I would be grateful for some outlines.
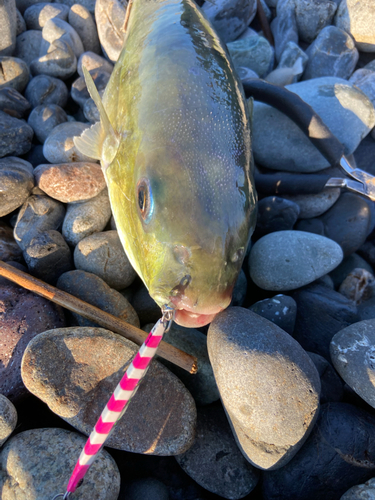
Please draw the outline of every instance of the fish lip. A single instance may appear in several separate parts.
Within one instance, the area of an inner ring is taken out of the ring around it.
[[[171,306],[175,308],[176,312],[180,310],[180,311],[184,311],[191,314],[204,315],[215,315],[217,314],[226,308],[226,306],[217,306],[199,307],[190,305],[187,299],[176,297],[169,297],[169,302]],[[230,302],[230,298],[228,304],[228,306]]]
[[[184,327],[191,328],[197,328],[205,326],[213,321],[216,315],[217,314],[201,314],[193,313],[184,309],[177,309],[175,313],[174,321],[179,325]]]

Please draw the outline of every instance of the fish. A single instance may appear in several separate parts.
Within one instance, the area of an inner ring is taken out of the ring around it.
[[[206,325],[230,304],[234,286],[240,271],[255,224],[257,197],[254,185],[251,150],[250,117],[242,86],[226,48],[198,6],[191,0],[134,0],[128,7],[124,45],[101,100],[90,74],[84,69],[87,87],[99,110],[101,120],[73,140],[81,152],[100,161],[108,188],[112,211],[121,242],[130,262],[159,306],[169,305],[175,309],[176,324],[192,328]]]

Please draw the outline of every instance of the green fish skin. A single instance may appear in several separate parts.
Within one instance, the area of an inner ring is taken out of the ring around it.
[[[101,160],[108,187],[112,209],[121,241],[131,263],[142,279],[155,301],[161,306],[168,304],[176,308],[175,321],[182,326],[197,327],[210,323],[214,316],[229,305],[233,288],[239,273],[256,218],[256,195],[251,169],[251,151],[249,115],[241,83],[235,73],[228,53],[210,24],[193,0],[134,0],[130,13],[123,49],[104,94],[102,106],[96,91],[87,77],[88,88],[101,110],[101,122],[82,135],[76,143],[78,148]]]

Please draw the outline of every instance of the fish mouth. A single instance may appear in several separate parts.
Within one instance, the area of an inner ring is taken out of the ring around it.
[[[225,307],[219,306],[212,306],[205,308],[197,308],[189,306],[184,300],[179,299],[175,297],[171,297],[170,302],[173,307],[175,307],[175,315],[174,320],[178,325],[190,328],[196,328],[204,326],[212,322],[216,315],[220,312],[225,309]],[[230,303],[230,298],[228,304]]]

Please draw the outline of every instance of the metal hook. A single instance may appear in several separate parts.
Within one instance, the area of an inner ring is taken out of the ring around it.
[[[172,307],[168,305],[164,305],[161,309],[162,313],[162,323],[165,329],[165,333],[168,332],[171,326],[175,316],[175,309]]]
[[[62,498],[63,500],[67,500],[70,496],[71,492],[65,492],[67,493],[63,493],[55,495],[52,500],[57,500],[55,499]]]

